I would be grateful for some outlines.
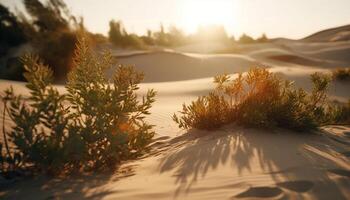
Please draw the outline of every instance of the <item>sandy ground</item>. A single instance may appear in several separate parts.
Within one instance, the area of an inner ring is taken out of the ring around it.
[[[151,87],[158,91],[157,101],[151,110],[152,114],[147,120],[156,125],[155,130],[157,134],[150,153],[137,160],[124,162],[116,172],[87,175],[79,175],[64,179],[41,176],[17,182],[0,185],[0,198],[9,199],[167,199],[259,199],[263,198],[282,199],[350,199],[350,127],[342,126],[332,126],[322,127],[321,131],[301,134],[280,129],[272,130],[262,130],[248,129],[231,125],[212,132],[193,130],[188,131],[180,130],[170,118],[173,113],[180,110],[183,102],[189,102],[198,96],[206,94],[213,88],[212,76],[223,73],[246,72],[251,66],[260,65],[265,66],[287,79],[295,81],[296,86],[311,90],[311,84],[308,76],[315,71],[329,73],[335,66],[350,66],[350,57],[345,56],[341,59],[333,55],[349,52],[350,42],[325,43],[287,42],[280,41],[273,43],[241,46],[242,54],[209,54],[211,49],[201,50],[201,46],[179,48],[175,51],[147,52],[116,54],[120,63],[134,65],[146,75],[145,83],[141,84],[140,95]],[[329,92],[331,99],[343,102],[350,98],[350,83],[333,82]],[[12,84],[15,90],[24,95],[28,94],[22,83],[0,80],[0,92]],[[64,86],[57,86],[60,91],[64,92]],[[220,46],[211,45],[217,50]]]

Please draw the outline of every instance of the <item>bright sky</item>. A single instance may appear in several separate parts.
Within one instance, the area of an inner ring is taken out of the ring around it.
[[[90,31],[107,34],[108,30],[108,24],[111,19],[122,20],[128,32],[135,32],[139,34],[145,34],[147,29],[158,29],[161,22],[167,27],[171,25],[175,25],[183,29],[188,33],[192,33],[196,30],[198,25],[220,24],[224,25],[229,34],[233,34],[237,37],[243,33],[247,33],[255,37],[265,33],[270,37],[285,37],[297,39],[318,31],[324,29],[347,24],[350,24],[350,0],[65,0],[69,8],[74,15],[83,16],[85,24]],[[6,5],[12,8],[16,5],[21,10],[21,0],[0,0]]]

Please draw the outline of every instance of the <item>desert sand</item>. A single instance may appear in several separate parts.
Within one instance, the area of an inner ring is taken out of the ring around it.
[[[145,73],[145,83],[141,84],[140,95],[151,87],[158,91],[157,100],[152,109],[152,115],[147,118],[155,127],[156,135],[151,152],[138,159],[123,163],[116,172],[108,172],[101,174],[78,175],[67,178],[50,178],[43,176],[8,183],[0,185],[0,198],[11,199],[111,199],[238,199],[270,198],[275,199],[350,199],[350,126],[328,126],[312,133],[297,133],[281,129],[269,130],[257,130],[230,125],[215,131],[185,130],[179,129],[170,117],[173,113],[180,110],[183,102],[189,103],[200,95],[206,94],[213,88],[212,77],[223,73],[234,74],[238,72],[246,72],[251,66],[263,66],[285,78],[294,81],[296,86],[311,90],[310,74],[316,71],[328,73],[337,66],[350,66],[350,42],[327,41],[303,40],[295,41],[280,39],[264,44],[241,45],[239,54],[214,54],[226,45],[188,46],[172,50],[152,52],[113,52],[121,64],[134,64],[137,69]],[[350,98],[350,83],[333,82],[329,92],[331,99],[344,103]],[[17,92],[28,95],[23,83],[0,80],[0,91],[12,85]],[[60,91],[64,92],[64,86],[57,85]]]

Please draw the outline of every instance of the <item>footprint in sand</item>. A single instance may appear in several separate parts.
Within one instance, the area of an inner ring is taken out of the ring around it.
[[[270,198],[275,197],[281,194],[282,192],[282,190],[280,188],[276,187],[252,187],[247,190],[233,197],[236,198]]]
[[[328,172],[330,172],[334,174],[338,174],[337,175],[350,178],[350,170],[336,169],[329,169]]]
[[[302,180],[300,181],[289,181],[278,183],[276,185],[285,189],[300,193],[306,192],[313,188],[314,184],[313,182],[309,181]]]

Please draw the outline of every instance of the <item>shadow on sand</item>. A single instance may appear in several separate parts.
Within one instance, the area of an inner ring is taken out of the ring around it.
[[[325,133],[320,133],[308,135],[289,132],[285,130],[267,131],[260,131],[252,129],[246,129],[234,127],[227,127],[215,132],[209,132],[193,130],[184,135],[172,140],[172,149],[161,160],[159,167],[159,173],[174,172],[176,189],[174,194],[174,198],[182,194],[192,193],[200,190],[199,187],[193,187],[200,181],[205,180],[207,175],[215,172],[220,165],[230,165],[230,170],[227,174],[227,180],[232,180],[232,183],[224,185],[215,185],[215,187],[205,187],[206,191],[230,187],[248,188],[247,190],[237,194],[233,194],[232,198],[277,197],[289,198],[288,192],[300,193],[311,192],[310,195],[316,198],[327,198],[327,191],[333,191],[328,193],[330,199],[346,199],[346,195],[328,175],[331,172],[338,174],[347,185],[350,184],[348,177],[349,171],[341,169],[342,167],[335,163],[336,158],[341,160],[345,163],[349,163],[348,158],[339,153],[348,149],[348,146],[337,142],[327,137]],[[253,183],[248,180],[251,174],[262,176],[268,176],[272,179],[271,183],[261,187],[252,187]],[[318,194],[319,190],[323,193]]]
[[[118,192],[123,192],[119,190],[110,190],[105,187],[108,183],[115,182],[134,175],[134,165],[126,165],[114,172],[106,172],[97,174],[83,175],[74,175],[67,178],[53,178],[43,175],[33,178],[29,178],[0,186],[0,199],[14,199],[12,200],[24,199],[28,200],[33,199],[37,200],[40,199],[50,200],[59,199],[77,199],[98,200],[108,195]]]

